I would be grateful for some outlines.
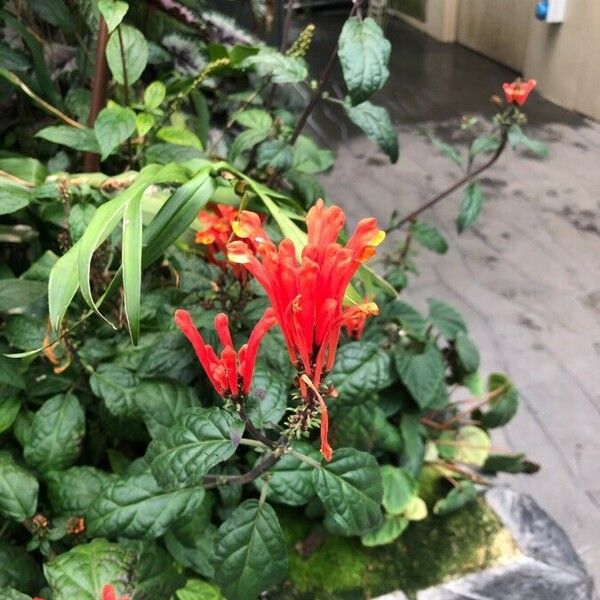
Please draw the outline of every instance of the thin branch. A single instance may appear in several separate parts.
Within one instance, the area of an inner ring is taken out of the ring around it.
[[[273,465],[279,461],[282,455],[280,452],[272,452],[263,457],[252,469],[241,475],[226,476],[224,475],[206,475],[203,479],[203,488],[209,489],[226,485],[242,485],[255,480],[269,470]]]
[[[281,40],[279,49],[281,53],[284,51],[287,45],[288,37],[295,0],[288,0],[287,6],[283,23]]]

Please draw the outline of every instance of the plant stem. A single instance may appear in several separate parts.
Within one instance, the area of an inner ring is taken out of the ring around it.
[[[281,39],[279,49],[281,53],[286,49],[288,35],[291,22],[291,18],[295,1],[296,0],[288,0],[287,6],[283,23]]]
[[[239,443],[241,445],[258,448],[261,448],[267,450],[270,448],[259,440],[250,439],[246,438],[242,438]]]
[[[317,461],[311,457],[307,456],[291,447],[287,451],[293,456],[297,458],[303,462],[315,468],[321,468],[321,464]]]
[[[424,212],[428,210],[445,198],[464,185],[470,182],[493,165],[499,158],[507,146],[508,136],[507,128],[502,127],[501,142],[498,148],[490,159],[481,166],[467,174],[451,186],[437,195],[426,203],[403,218],[387,231],[393,231],[399,229],[403,226],[415,220]]]
[[[125,105],[129,107],[129,88],[127,66],[124,45],[121,26],[119,25],[117,28],[122,68],[123,79],[124,93],[124,97]]]
[[[220,475],[206,475],[203,479],[203,488],[208,489],[218,487],[222,485],[242,485],[250,482],[256,479],[262,475],[272,467],[281,457],[280,452],[272,452],[261,459],[252,469],[241,475],[226,476]]]

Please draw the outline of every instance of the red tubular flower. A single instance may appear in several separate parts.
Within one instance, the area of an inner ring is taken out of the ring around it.
[[[336,241],[345,221],[343,210],[335,205],[327,209],[320,199],[309,211],[307,217],[308,239],[298,261],[293,241],[285,239],[276,247],[262,230],[250,228],[250,238],[257,248],[255,253],[246,241],[234,241],[227,245],[228,258],[234,263],[243,264],[262,286],[270,299],[277,321],[281,327],[292,364],[308,376],[317,390],[324,372],[332,368],[342,325],[346,319],[377,314],[378,310],[376,304],[369,302],[343,309],[343,300],[347,287],[360,265],[374,255],[376,246],[384,240],[385,233],[377,227],[376,219],[372,218],[360,221],[345,248]],[[240,218],[256,224],[256,217],[244,210]],[[321,401],[322,427],[327,427],[326,405]],[[307,385],[300,380],[299,386],[304,399],[308,395]]]
[[[205,343],[201,335],[195,326],[188,311],[178,309],[175,314],[175,322],[178,327],[190,341],[200,362],[217,393],[222,396],[237,398],[249,392],[260,342],[266,333],[276,322],[273,310],[269,308],[256,325],[250,335],[248,342],[241,347],[237,353],[234,349],[227,314],[219,313],[215,318],[214,323],[215,329],[223,349],[219,358],[212,346]]]
[[[353,311],[349,310],[344,313],[343,320],[343,325],[348,335],[354,340],[358,340],[362,337],[366,323],[367,315],[363,310]]]
[[[516,104],[520,106],[523,106],[532,90],[536,87],[537,81],[531,78],[528,82],[523,82],[518,79],[512,83],[504,83],[503,88],[508,104]]]
[[[112,584],[104,584],[102,591],[102,596],[101,600],[130,600],[130,597],[125,595],[118,597],[115,589]]]

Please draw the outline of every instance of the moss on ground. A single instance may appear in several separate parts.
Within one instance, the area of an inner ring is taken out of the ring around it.
[[[268,594],[269,600],[362,600],[399,589],[411,597],[419,590],[502,562],[517,552],[516,545],[497,517],[483,501],[479,500],[461,510],[443,517],[431,516],[424,521],[413,523],[398,541],[390,545],[374,548],[364,548],[358,539],[327,535],[323,545],[304,561],[293,549],[294,544],[307,536],[311,526],[298,514],[287,512],[280,516],[290,549],[290,576],[278,589]]]

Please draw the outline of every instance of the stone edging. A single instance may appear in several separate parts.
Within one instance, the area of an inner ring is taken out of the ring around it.
[[[517,543],[522,555],[514,561],[417,592],[417,600],[590,600],[594,599],[593,581],[564,531],[531,497],[514,491],[507,487],[501,486],[489,489],[485,495],[486,501],[502,521]],[[379,597],[374,600],[407,600],[400,590]]]

